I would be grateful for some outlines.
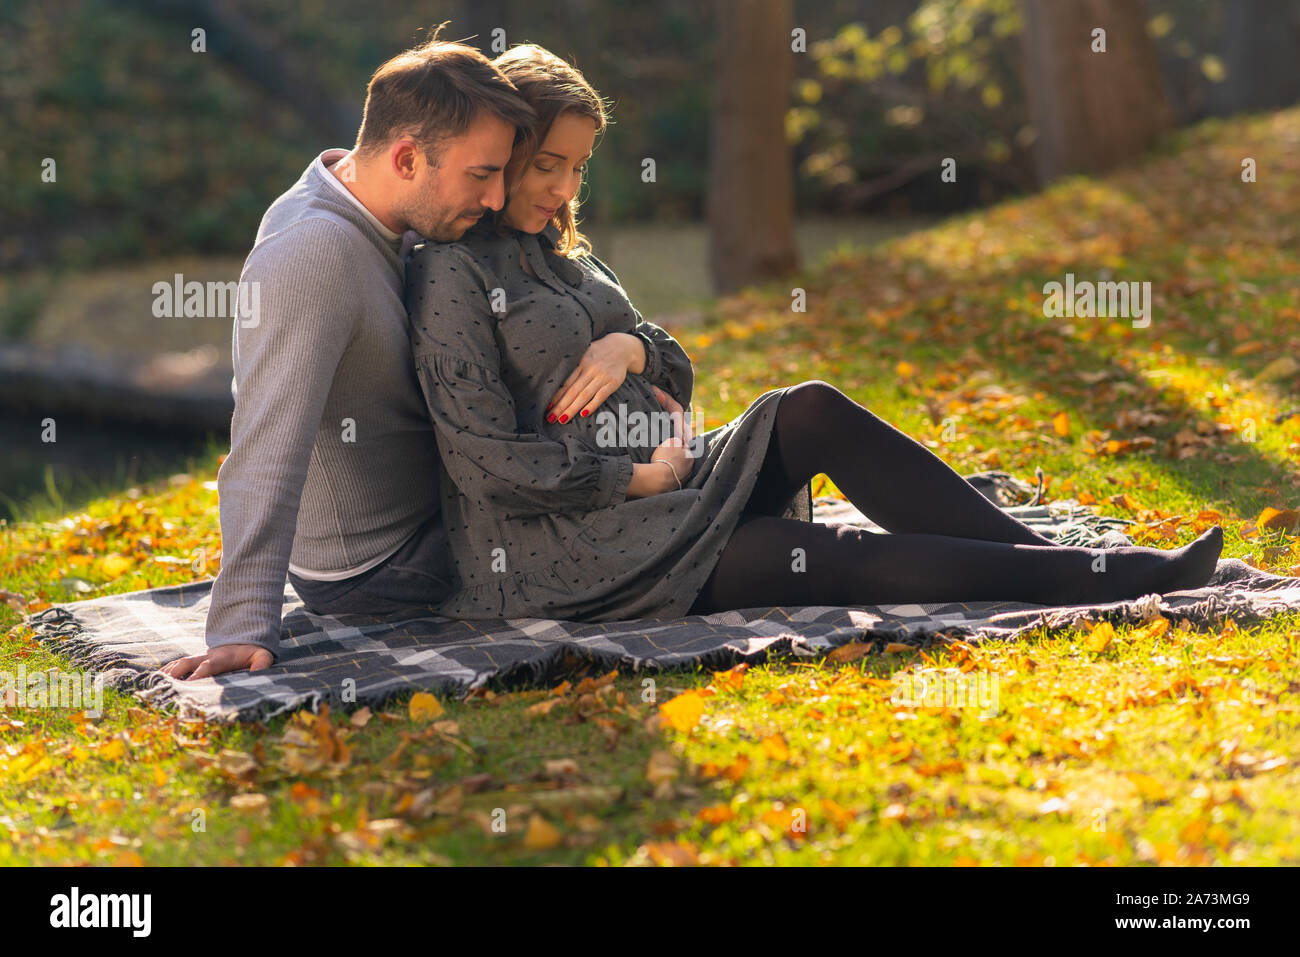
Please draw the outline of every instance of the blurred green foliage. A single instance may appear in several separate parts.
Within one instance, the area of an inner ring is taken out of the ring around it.
[[[705,214],[714,35],[712,6],[692,0],[554,0],[461,0],[429,7],[400,0],[367,0],[362,16],[349,0],[135,0],[5,0],[0,6],[0,104],[7,126],[0,147],[1,270],[21,270],[54,264],[72,268],[186,252],[243,254],[268,204],[327,146],[350,146],[372,69],[444,18],[453,21],[443,36],[457,40],[475,32],[486,46],[485,8],[504,18],[509,43],[535,41],[574,61],[612,105],[612,122],[584,187],[587,222],[697,220]],[[799,211],[945,212],[1029,189],[1028,130],[1019,75],[1019,0],[793,0],[794,22],[808,33],[808,53],[798,58],[786,130],[796,161]],[[1212,50],[1224,0],[1152,0],[1148,5],[1176,102],[1195,112],[1198,90],[1223,69]],[[266,83],[267,60],[303,79],[296,98]],[[957,189],[943,188],[932,172],[941,156],[956,156],[964,169]],[[264,51],[255,61],[231,56],[227,25]],[[326,131],[309,106],[319,100],[349,121]],[[190,30],[208,23],[208,53],[192,53]],[[656,159],[657,184],[640,181],[645,157]],[[42,181],[42,162],[56,161],[56,182]]]

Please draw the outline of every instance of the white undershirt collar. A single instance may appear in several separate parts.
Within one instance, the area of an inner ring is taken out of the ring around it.
[[[323,178],[350,202],[363,214],[381,236],[391,244],[402,240],[402,234],[397,233],[388,228],[362,203],[350,191],[329,169],[345,156],[349,155],[351,151],[340,148],[332,148],[321,153],[314,162]]]

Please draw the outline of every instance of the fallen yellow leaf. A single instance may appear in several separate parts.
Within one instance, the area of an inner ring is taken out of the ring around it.
[[[101,567],[104,575],[110,578],[117,578],[124,574],[131,569],[132,563],[129,559],[117,554],[112,554],[105,557],[102,562]]]
[[[559,831],[538,814],[534,814],[530,817],[523,843],[525,847],[531,850],[545,850],[556,846],[561,842],[562,837]]]
[[[1115,638],[1114,630],[1110,622],[1103,621],[1093,626],[1085,642],[1085,646],[1088,650],[1098,653],[1103,652]]]
[[[1261,512],[1256,521],[1256,527],[1262,532],[1266,530],[1292,530],[1300,518],[1300,510],[1292,509],[1280,510],[1268,506]]]
[[[778,761],[785,761],[789,759],[790,755],[787,744],[781,734],[777,733],[763,739],[761,743],[764,752],[768,757]]]
[[[660,712],[673,728],[678,731],[687,732],[693,729],[698,722],[705,709],[703,697],[694,691],[687,691],[660,705]]]
[[[1146,774],[1134,772],[1127,772],[1126,777],[1135,785],[1141,798],[1148,801],[1162,801],[1168,798],[1167,789],[1155,778]]]
[[[435,696],[427,692],[418,692],[412,696],[409,705],[409,715],[412,721],[425,722],[441,716],[444,712],[444,708]]]

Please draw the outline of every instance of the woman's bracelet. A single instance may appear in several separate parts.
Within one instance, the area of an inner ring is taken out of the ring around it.
[[[682,487],[680,479],[671,463],[666,460],[659,459],[659,460],[652,459],[651,462],[654,463],[665,464],[673,474],[678,486],[679,491]]]

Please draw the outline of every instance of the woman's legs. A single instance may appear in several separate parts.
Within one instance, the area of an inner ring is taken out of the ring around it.
[[[798,490],[817,474],[826,473],[862,513],[891,533],[931,533],[995,542],[1056,547],[1056,543],[1006,513],[929,450],[828,383],[814,379],[791,387],[778,404],[772,440],[745,510],[760,514],[779,516]]]
[[[1113,601],[1203,585],[1212,575],[1222,548],[1222,530],[1216,526],[1185,547],[1165,550],[1130,546],[1111,549],[1059,546],[1050,548],[921,533],[881,534],[850,525],[818,523],[745,512],[689,614],[706,614],[727,609],[779,605],[847,605],[952,601],[1015,600],[1051,605]]]
[[[1016,599],[1049,605],[1118,600],[1203,585],[1213,573],[1222,547],[1222,531],[1216,526],[1184,548],[1164,550],[1128,546],[1109,550],[1060,546],[1005,513],[927,449],[828,384],[815,379],[791,388],[778,405],[775,432],[744,514],[690,613],[779,604],[863,604]],[[891,534],[883,535],[848,525],[803,522],[779,517],[796,493],[814,474],[827,473],[858,508]]]

